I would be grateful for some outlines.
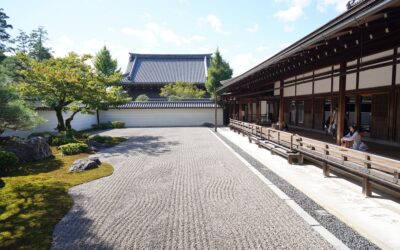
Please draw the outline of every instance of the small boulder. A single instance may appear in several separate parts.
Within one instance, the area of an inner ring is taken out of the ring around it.
[[[39,160],[45,159],[53,155],[50,147],[45,138],[41,137],[34,137],[29,139],[15,138],[9,140],[5,142],[3,146],[6,151],[12,152],[23,162],[33,162]]]
[[[84,158],[86,159],[81,159],[74,161],[69,170],[70,174],[72,172],[79,172],[92,169],[97,168],[101,165],[101,161],[97,158]]]

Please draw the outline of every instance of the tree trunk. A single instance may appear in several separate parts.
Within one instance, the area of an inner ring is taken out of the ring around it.
[[[56,112],[57,120],[58,120],[57,129],[59,132],[67,130],[66,129],[62,113],[62,108],[54,108],[55,112]]]
[[[74,117],[80,110],[73,112],[71,116],[65,120],[65,125],[67,129],[67,130],[71,130],[72,128],[71,123]]]

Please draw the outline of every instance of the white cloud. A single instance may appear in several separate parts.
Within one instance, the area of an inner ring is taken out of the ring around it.
[[[320,12],[324,12],[329,6],[334,6],[335,10],[339,12],[343,12],[347,9],[346,5],[348,1],[349,0],[319,0],[317,4],[317,8]]]
[[[185,44],[187,44],[198,41],[204,41],[205,39],[204,37],[199,35],[185,36],[179,35],[171,29],[154,22],[151,22],[147,24],[145,29],[136,29],[128,27],[123,28],[121,31],[126,35],[134,36],[144,41],[142,42],[153,44],[158,44],[159,41],[161,41],[174,44],[178,46]]]
[[[291,32],[293,32],[295,28],[294,25],[285,25],[284,27],[284,31],[288,33]]]
[[[276,2],[281,3],[286,3],[288,6],[288,8],[277,12],[275,15],[279,20],[286,22],[293,22],[299,19],[304,13],[304,8],[308,6],[309,5],[311,0],[276,0]]]
[[[270,47],[264,46],[258,46],[256,49],[256,51],[261,52],[267,51],[269,48]]]
[[[205,17],[203,17],[199,19],[200,23],[205,23],[211,26],[211,27],[216,33],[220,33],[226,35],[228,35],[232,33],[223,30],[223,25],[221,21],[216,15],[212,14],[209,14]]]
[[[247,28],[248,33],[249,32],[252,32],[253,33],[258,31],[259,29],[259,24],[256,23],[252,26]]]
[[[247,71],[261,62],[258,58],[256,58],[251,52],[247,53],[237,54],[233,59],[229,61],[230,64],[233,69],[233,76],[236,76],[241,74]]]

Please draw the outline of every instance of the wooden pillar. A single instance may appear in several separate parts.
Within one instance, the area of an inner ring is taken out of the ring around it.
[[[346,63],[341,63],[340,66],[339,88],[338,109],[337,121],[337,125],[336,140],[338,145],[340,145],[340,141],[343,135],[344,131],[345,111],[345,100],[346,94],[345,96],[346,86]]]
[[[397,67],[396,58],[398,54],[397,48],[395,48],[394,51],[394,55],[392,73],[392,81],[390,89],[389,98],[389,111],[388,120],[389,118],[388,125],[389,123],[388,130],[388,134],[389,140],[396,141],[396,126],[400,126],[400,124],[396,124],[397,116],[396,118],[397,113],[396,112],[397,104],[398,100],[396,100],[397,93],[396,90],[396,79]]]
[[[355,97],[355,121],[349,121],[349,125],[352,125],[350,124],[355,123],[360,129],[361,121],[361,99],[360,95],[357,94]]]
[[[248,121],[246,122],[252,122],[252,106],[253,100],[251,97],[248,103]]]
[[[279,109],[279,129],[282,129],[282,127],[284,120],[284,98],[283,93],[284,95],[283,86],[284,83],[282,79],[280,82],[280,92]]]
[[[260,124],[261,118],[261,109],[260,100],[257,100],[256,103],[256,123],[259,124]]]

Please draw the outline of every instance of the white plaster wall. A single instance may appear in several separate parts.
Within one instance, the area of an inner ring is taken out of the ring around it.
[[[362,61],[365,62],[380,58],[388,56],[393,55],[394,51],[393,49],[385,51],[379,53],[373,54],[362,58]]]
[[[261,101],[261,102],[260,106],[261,104],[261,110],[260,108],[261,115],[267,114],[267,101]]]
[[[327,72],[330,72],[331,71],[331,67],[325,67],[327,68],[323,68],[316,70],[315,69],[315,74],[319,74]]]
[[[331,78],[327,78],[329,79],[326,79],[315,81],[314,86],[314,92],[315,94],[324,93],[330,93],[331,91]]]
[[[119,109],[111,109],[106,111],[99,111],[100,121],[102,123],[114,121],[123,121],[127,127],[141,127],[152,126],[156,127],[169,126],[200,126],[206,123],[210,123],[214,124],[214,109]],[[218,125],[223,125],[223,109],[219,108],[217,113]]]
[[[286,87],[284,89],[284,97],[294,96],[295,94],[295,86],[293,85],[294,86]]]
[[[346,90],[352,90],[356,89],[356,73],[350,73],[352,74],[347,74],[346,77]]]
[[[400,84],[400,64],[397,64],[396,67],[396,84]]]
[[[56,115],[54,111],[38,111],[38,114],[45,119],[46,122],[40,125],[32,130],[26,131],[16,131],[8,130],[3,133],[2,136],[15,136],[26,137],[30,134],[36,132],[52,131],[56,131],[57,124],[57,120]],[[78,113],[75,116],[71,124],[74,130],[81,130],[91,128],[91,125],[97,123],[97,119],[96,114],[92,115],[87,115]],[[64,120],[72,114],[69,112],[64,112]]]
[[[312,93],[312,82],[308,82],[306,83],[297,85],[296,95],[298,96],[305,95],[311,95]]]
[[[274,83],[274,95],[280,95],[280,89],[279,91],[280,83],[279,81],[278,81]]]
[[[333,92],[338,92],[339,90],[339,77],[334,77],[333,80]]]
[[[348,62],[347,61],[347,66],[353,66],[357,64],[357,60],[352,61]]]
[[[392,80],[392,66],[385,66],[387,67],[382,67],[368,70],[360,72],[360,75],[359,88],[369,88],[392,85],[391,84]]]

